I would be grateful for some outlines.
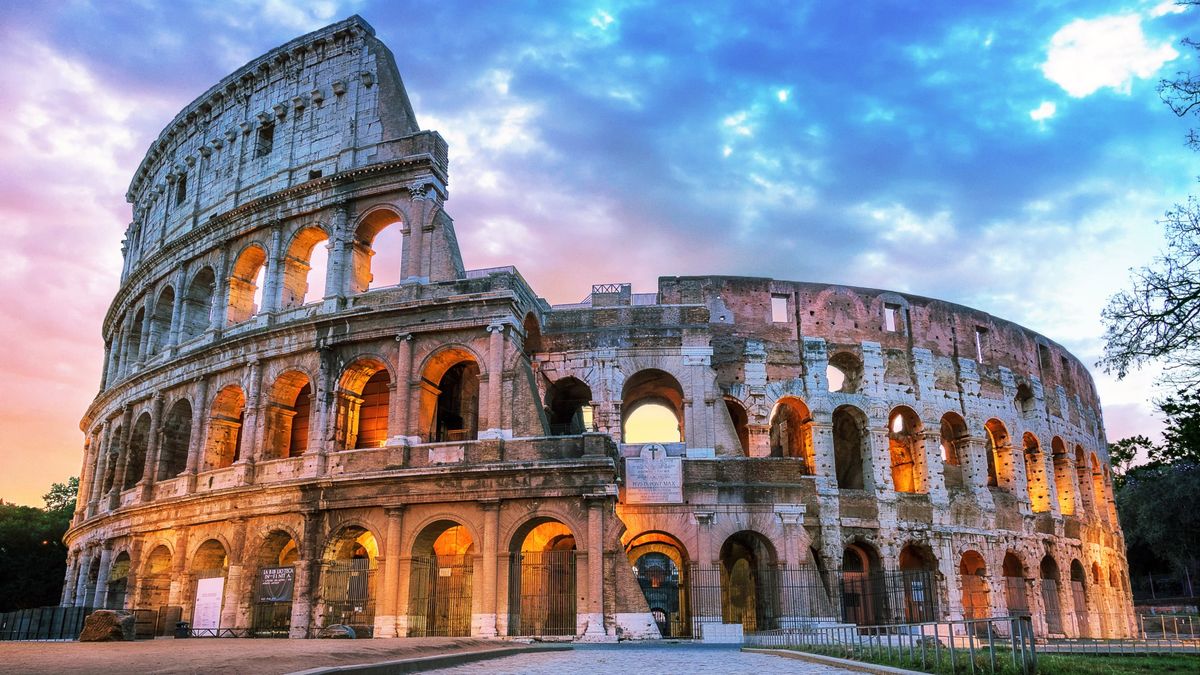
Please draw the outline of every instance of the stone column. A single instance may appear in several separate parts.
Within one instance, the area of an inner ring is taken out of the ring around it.
[[[261,367],[257,358],[252,357],[249,361],[246,391],[246,400],[241,439],[241,446],[238,450],[238,459],[234,465],[239,467],[239,484],[252,484],[254,477],[254,467],[260,455],[262,439],[260,419],[261,402],[260,401]]]
[[[88,578],[93,557],[93,551],[91,547],[84,547],[80,553],[79,560],[80,558],[79,571],[76,577],[73,606],[86,607],[92,599],[87,597],[86,591]]]
[[[108,421],[102,421],[99,427],[97,434],[95,466],[88,495],[86,517],[90,518],[97,514],[103,488],[103,479],[107,469],[107,458],[110,440],[106,437],[110,430],[110,425]]]
[[[123,408],[120,439],[113,439],[118,456],[113,485],[109,495],[109,510],[116,510],[120,504],[120,494],[124,487],[126,473],[130,450],[129,445],[132,429],[132,407],[127,403]]]
[[[966,462],[967,471],[966,482],[977,503],[986,511],[992,511],[994,507],[994,501],[988,487],[987,458],[987,453],[990,452],[985,439],[975,436],[970,436],[965,439],[959,441],[960,459]]]
[[[290,623],[289,638],[304,638],[309,636],[312,617],[315,588],[319,580],[319,549],[317,540],[320,535],[321,516],[318,510],[305,510],[304,515],[304,534],[299,546],[300,554],[295,566],[294,596]]]
[[[111,541],[106,541],[101,545],[100,562],[96,588],[92,603],[93,608],[102,608],[106,607],[107,601],[107,591],[108,579],[110,571],[113,545]]]
[[[78,524],[85,515],[90,497],[93,479],[95,471],[96,456],[98,448],[98,441],[95,437],[94,431],[85,436],[84,447],[84,461],[81,469],[76,501],[76,506],[72,518],[72,524]]]
[[[168,604],[172,606],[183,607],[188,589],[189,578],[185,573],[187,565],[188,529],[182,528],[177,532],[171,563],[171,575],[168,596]],[[187,615],[185,611],[181,616]]]
[[[60,599],[60,606],[67,607],[73,606],[74,602],[76,582],[79,571],[79,554],[78,550],[72,550],[68,552],[66,564],[66,574],[64,580],[63,587]]]
[[[207,394],[208,380],[202,377],[199,381],[199,385],[192,413],[192,426],[190,434],[188,455],[185,473],[187,477],[185,489],[188,494],[194,492],[196,487],[196,475],[201,469],[203,458],[206,433],[208,404]]]
[[[923,476],[925,490],[929,495],[932,504],[945,506],[950,502],[945,484],[945,463],[944,458],[940,452],[941,444],[940,430],[932,431],[927,429],[921,435],[921,440],[923,451],[917,467],[918,473]]]
[[[335,204],[328,248],[326,280],[325,289],[325,298],[327,310],[331,302],[336,309],[337,301],[347,295],[348,275],[347,270],[352,243],[351,234],[346,232],[348,216],[346,203],[342,201]]]
[[[149,343],[153,317],[153,309],[152,298],[148,296],[143,305],[143,317],[141,334],[138,349],[138,362],[144,362],[149,355]]]
[[[172,308],[171,323],[168,335],[166,339],[166,345],[172,349],[179,344],[182,326],[183,308],[187,298],[186,277],[186,270],[182,265],[176,276],[175,283],[175,296]]]
[[[280,307],[281,290],[283,275],[282,224],[277,222],[272,228],[270,246],[268,254],[261,313],[270,314],[278,311]]]
[[[154,484],[157,476],[161,438],[160,432],[163,404],[163,395],[159,392],[155,392],[152,397],[151,418],[147,442],[147,452],[143,469],[143,475],[140,480],[141,496],[141,502],[152,500]]]
[[[373,638],[384,638],[397,637],[398,577],[398,570],[401,553],[401,529],[403,508],[385,508],[387,522],[384,543],[384,555],[377,558],[381,581],[380,588],[379,609],[374,620]]]
[[[103,367],[101,373],[100,390],[103,391],[107,388],[107,381],[111,378],[112,362],[112,355],[113,345],[111,340],[106,340],[105,345]]]
[[[602,639],[606,636],[604,624],[604,575],[603,571],[604,555],[603,518],[605,509],[611,502],[607,494],[585,495],[588,511],[587,557],[588,567],[587,577],[588,583],[586,625],[583,639]]]
[[[497,615],[503,611],[504,604],[498,593],[497,579],[498,575],[499,531],[499,520],[500,500],[488,500],[479,503],[484,516],[482,551],[482,582],[480,607],[483,611],[473,617],[473,635],[477,637],[497,637]]]
[[[873,485],[866,485],[867,490],[873,488],[878,498],[889,501],[895,501],[895,491],[892,479],[889,437],[886,428],[886,423],[870,425],[874,427],[881,427],[885,430],[871,428],[867,434],[870,445],[869,452],[865,453],[870,463],[870,472],[864,471],[864,477],[873,481]]]
[[[505,432],[501,419],[503,370],[503,360],[505,345],[505,325],[501,323],[492,323],[486,329],[490,333],[488,357],[487,416],[488,430],[480,437],[494,438],[503,437]]]
[[[697,541],[697,556],[696,565],[689,571],[692,575],[691,584],[720,587],[720,579],[715,567],[719,563],[715,558],[720,553],[713,548],[712,531],[715,515],[714,511],[694,511],[693,516],[698,526]],[[714,598],[712,593],[702,593],[697,605],[691,608],[695,623],[722,623],[722,609],[719,598]],[[701,627],[701,638],[704,629]]]
[[[396,377],[394,395],[389,399],[390,409],[389,429],[391,434],[392,442],[406,441],[409,435],[409,408],[411,369],[411,353],[413,336],[409,334],[398,334],[395,339],[397,343],[396,362],[397,373]]]
[[[245,550],[246,522],[243,518],[234,518],[230,523],[234,532],[227,559],[228,565],[222,600],[222,605],[219,628],[243,628],[240,619],[239,606],[242,600],[243,578],[245,567],[243,559]]]

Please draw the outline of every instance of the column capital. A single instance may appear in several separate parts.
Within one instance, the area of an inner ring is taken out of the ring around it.
[[[708,526],[713,524],[715,517],[715,511],[694,511],[692,514],[698,524],[704,526]]]
[[[396,505],[384,507],[385,516],[390,519],[399,519],[407,508],[407,505],[402,504],[400,505]]]
[[[414,337],[412,333],[397,333],[395,336],[395,342],[411,342]]]
[[[498,498],[492,498],[490,499],[481,499],[477,501],[482,511],[498,511],[501,506],[502,500]]]

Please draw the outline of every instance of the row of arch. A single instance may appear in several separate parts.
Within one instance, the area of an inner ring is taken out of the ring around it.
[[[401,282],[402,242],[406,229],[400,215],[390,208],[375,208],[360,219],[349,243],[346,280],[342,282],[338,266],[329,264],[333,242],[322,225],[304,225],[298,228],[281,248],[277,260],[271,257],[268,243],[250,242],[238,251],[223,280],[213,264],[203,264],[178,284],[185,290],[179,292],[171,282],[133,304],[136,309],[119,318],[110,344],[106,372],[109,383],[128,373],[131,365],[153,358],[170,345],[185,343],[201,336],[213,327],[238,325],[265,311],[287,310],[322,301],[325,297],[342,293],[355,294]],[[278,265],[277,281],[273,283],[271,265]]]
[[[398,610],[385,607],[387,583],[379,579],[384,541],[368,524],[356,522],[339,527],[323,539],[320,546],[306,547],[296,531],[286,526],[270,528],[238,560],[228,540],[221,536],[204,537],[186,553],[166,540],[153,538],[138,549],[131,546],[77,551],[72,555],[66,604],[113,608],[170,610],[199,629],[231,628],[248,629],[257,635],[276,634],[311,637],[321,627],[336,624],[351,625],[360,636],[369,636],[376,630],[378,610],[399,612],[402,636],[469,636],[473,632],[472,617],[488,599],[475,596],[474,572],[479,532],[468,522],[444,516],[423,524],[392,574],[405,580],[406,592]],[[509,535],[505,553],[513,572],[509,576],[509,635],[575,635],[577,628],[575,562],[577,547],[575,530],[565,522],[549,515],[534,515],[521,522]],[[221,596],[217,611],[209,615],[201,585],[220,578]]]

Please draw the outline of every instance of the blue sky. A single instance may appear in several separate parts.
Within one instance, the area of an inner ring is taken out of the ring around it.
[[[0,497],[34,502],[45,484],[78,472],[81,437],[76,426],[100,379],[100,319],[117,286],[122,232],[130,217],[124,190],[146,147],[177,111],[237,66],[297,35],[358,12],[392,49],[422,126],[442,132],[451,147],[451,212],[468,267],[514,264],[552,302],[577,302],[595,282],[630,281],[638,292],[652,292],[659,274],[737,274],[882,287],[962,302],[1037,329],[1093,364],[1101,350],[1099,313],[1106,297],[1126,283],[1128,268],[1148,262],[1162,244],[1157,217],[1196,188],[1197,156],[1182,145],[1187,123],[1172,116],[1153,91],[1158,78],[1196,67],[1195,52],[1178,44],[1183,36],[1200,37],[1198,10],[1151,2],[877,3],[739,3],[271,2],[0,2],[0,218],[10,242],[0,253],[0,337],[9,347],[0,364],[9,394],[0,413],[0,461],[19,470],[0,472]],[[1159,431],[1148,401],[1153,373],[1140,373],[1121,383],[1096,373],[1111,439]],[[8,453],[31,444],[43,460],[32,466]],[[35,418],[43,426],[31,440],[28,424]]]

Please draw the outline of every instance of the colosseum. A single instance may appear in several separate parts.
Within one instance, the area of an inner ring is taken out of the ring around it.
[[[654,293],[633,293],[628,283],[597,284],[580,304],[550,305],[512,267],[466,270],[448,211],[449,148],[438,132],[420,129],[392,54],[365,21],[354,16],[278,47],[230,74],[182,110],[152,143],[131,182],[121,285],[104,319],[105,360],[100,391],[83,418],[84,457],[77,511],[70,531],[63,605],[154,610],[160,633],[188,620],[194,634],[310,637],[346,625],[358,636],[523,636],[591,640],[673,637],[731,640],[747,632],[814,624],[888,624],[1029,614],[1038,635],[1128,636],[1133,616],[1123,538],[1115,514],[1100,403],[1087,368],[1058,344],[1021,326],[951,302],[881,290],[747,277],[661,277]]]

